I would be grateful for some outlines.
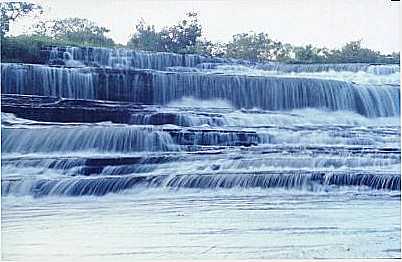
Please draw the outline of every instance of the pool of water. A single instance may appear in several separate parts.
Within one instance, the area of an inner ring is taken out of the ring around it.
[[[58,197],[46,197],[39,200],[30,197],[18,198],[18,202],[12,197],[2,198],[3,252],[3,259],[25,261],[64,260],[129,261],[134,257],[138,259],[235,259],[308,258],[400,258],[400,193],[368,190],[369,189],[351,190],[347,188],[336,188],[315,192],[279,190],[266,190],[234,188],[219,190],[185,190],[138,189],[100,197],[82,197],[78,198]]]

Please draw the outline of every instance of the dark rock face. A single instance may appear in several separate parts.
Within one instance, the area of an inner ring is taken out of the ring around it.
[[[181,126],[190,126],[189,120],[186,121],[186,116],[190,118],[192,114],[196,117],[210,118],[216,123],[223,116],[213,113],[189,113],[184,116],[180,111],[172,112],[161,112],[161,108],[157,106],[148,105],[125,102],[117,102],[93,100],[60,99],[56,97],[3,94],[1,97],[2,101],[1,110],[5,113],[11,113],[21,118],[43,122],[59,122],[66,123],[70,122],[83,123],[92,123],[109,121],[113,123],[145,125],[156,125],[154,126],[169,124]]]
[[[144,106],[133,104],[117,104],[84,100],[60,100],[59,98],[51,97],[8,95],[2,95],[2,112],[15,114],[17,117],[44,122],[86,122],[91,123],[109,121],[116,123],[130,123],[131,116],[132,112],[142,111]]]

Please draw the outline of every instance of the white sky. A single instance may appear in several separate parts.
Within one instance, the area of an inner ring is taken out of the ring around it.
[[[387,0],[267,0],[263,1],[249,0],[233,0],[229,1],[217,0],[161,0],[157,1],[133,0],[38,0],[45,8],[45,14],[48,19],[72,17],[80,17],[89,19],[110,29],[110,35],[116,42],[125,44],[132,33],[139,18],[144,18],[148,23],[153,24],[158,28],[175,23],[185,16],[187,11],[197,11],[203,28],[203,35],[208,39],[215,41],[229,41],[233,34],[250,31],[267,32],[273,39],[297,45],[312,44],[316,46],[333,48],[338,47],[348,41],[362,39],[364,46],[385,52],[399,51],[400,47],[400,9],[400,3]],[[22,19],[17,24],[11,25],[12,34],[19,34],[31,23],[33,19]]]

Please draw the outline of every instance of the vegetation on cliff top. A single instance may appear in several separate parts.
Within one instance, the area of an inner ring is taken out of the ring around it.
[[[41,63],[40,50],[42,46],[83,46],[106,47],[124,47],[139,50],[163,52],[186,53],[241,59],[257,62],[278,61],[292,63],[399,63],[400,57],[399,53],[384,55],[377,51],[362,47],[361,40],[349,42],[339,49],[318,48],[311,45],[301,46],[295,46],[274,40],[266,33],[247,32],[234,35],[229,43],[212,42],[202,37],[202,27],[199,22],[197,13],[188,13],[185,18],[174,25],[167,26],[158,31],[154,25],[147,24],[142,18],[135,26],[135,30],[128,41],[126,46],[116,44],[107,34],[111,31],[104,27],[100,26],[89,20],[81,18],[69,18],[46,21],[42,20],[32,26],[26,35],[12,36],[7,36],[9,29],[10,23],[25,15],[36,13],[40,16],[44,10],[38,5],[25,2],[6,2],[0,4],[1,19],[0,23],[1,29],[0,35],[1,39],[1,57],[3,62]]]

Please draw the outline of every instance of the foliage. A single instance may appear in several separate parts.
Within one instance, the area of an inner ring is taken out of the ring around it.
[[[328,58],[330,61],[337,62],[341,61],[350,63],[359,62],[369,63],[373,63],[377,62],[377,61],[380,56],[380,52],[375,51],[365,48],[361,48],[361,40],[357,41],[352,41],[347,43],[339,50],[333,50],[331,54],[329,54]]]
[[[136,32],[130,38],[127,44],[128,47],[130,48],[147,51],[165,51],[161,34],[155,30],[155,26],[146,24],[146,23],[142,18],[136,26]]]
[[[5,37],[1,39],[1,62],[29,63],[35,64],[44,62],[40,52],[41,48],[45,46],[84,46],[85,44],[75,42],[63,39],[58,40],[47,36],[33,35],[20,35],[15,37]]]
[[[70,41],[80,45],[99,46],[104,46],[111,47],[115,45],[113,40],[105,35],[111,31],[104,27],[96,25],[95,23],[89,20],[75,17],[76,18],[69,18],[57,20],[42,21],[34,25],[33,32],[34,35],[45,36],[55,40]]]
[[[202,35],[202,28],[198,21],[198,17],[197,13],[188,13],[187,18],[172,26],[163,28],[161,31],[157,31],[154,25],[148,25],[142,18],[136,26],[136,31],[131,37],[127,44],[128,47],[138,50],[171,52],[178,53],[193,53],[209,56],[214,56],[248,60],[255,62],[262,62],[277,61],[291,63],[354,63],[358,62],[365,63],[399,63],[399,52],[386,56],[377,51],[362,47],[361,41],[352,41],[347,43],[340,49],[317,48],[311,45],[301,46],[294,46],[271,39],[268,34],[262,32],[258,33],[254,32],[242,33],[234,35],[229,43],[217,43],[204,39],[200,39]]]
[[[198,54],[206,56],[223,57],[225,54],[226,50],[226,46],[224,43],[218,42],[214,42],[204,39],[202,40],[198,40],[195,45],[191,48],[187,48],[192,51],[189,52],[191,53]]]
[[[199,37],[201,37],[202,27],[199,23],[198,18],[198,13],[187,13],[187,19],[182,20],[177,24],[167,28],[164,28],[161,32],[162,38],[164,41],[165,47],[167,51],[178,53],[191,53],[191,49],[195,46]]]
[[[198,49],[196,47],[198,38],[201,36],[202,28],[197,18],[198,14],[196,13],[188,13],[186,18],[181,21],[177,24],[169,27],[164,28],[159,32],[155,30],[155,26],[146,24],[142,18],[136,26],[136,31],[130,38],[127,44],[127,46],[134,49],[150,51],[159,51],[179,53],[191,53]]]
[[[257,61],[261,62],[269,55],[269,51],[272,43],[272,40],[268,38],[268,35],[264,33],[257,34],[253,32],[249,33],[243,33],[234,35],[232,41],[227,44],[226,52],[225,56],[238,59],[244,59],[252,61]]]
[[[276,62],[277,61],[285,62],[289,62],[293,59],[291,58],[293,51],[293,47],[289,44],[283,44],[280,42],[275,42],[276,44],[276,48],[274,52]]]
[[[88,46],[111,47],[116,46],[112,39],[108,38],[105,34],[109,32],[107,28],[99,26],[92,22],[86,19],[76,18],[69,18],[65,19],[46,21],[42,21],[33,26],[31,35],[21,35],[14,37],[1,37],[1,54],[2,62],[42,63],[42,58],[40,52],[41,48],[45,46]]]
[[[310,45],[303,47],[297,47],[293,48],[295,55],[295,59],[291,62],[302,63],[399,63],[399,53],[394,53],[390,55],[384,55],[377,51],[372,50],[361,46],[361,40],[357,41],[352,41],[347,43],[340,49],[335,49],[331,50],[324,48],[316,48]]]
[[[22,35],[15,37],[5,37],[4,35],[8,30],[10,21],[14,21],[20,17],[42,9],[39,5],[26,2],[1,2],[1,40],[2,48],[1,53],[3,62],[17,61],[28,63],[40,63],[40,47],[52,45],[57,46],[89,46],[112,47],[126,47],[139,50],[162,52],[187,53],[241,59],[257,62],[279,61],[290,63],[353,63],[357,62],[372,63],[400,63],[400,53],[385,55],[367,48],[362,47],[360,40],[348,42],[340,49],[317,48],[311,45],[301,46],[294,46],[271,39],[267,33],[262,32],[258,33],[254,32],[235,34],[229,43],[213,42],[202,38],[202,27],[198,19],[198,13],[187,13],[186,17],[174,25],[165,27],[157,31],[154,25],[149,25],[142,19],[135,25],[136,30],[129,39],[127,46],[117,45],[107,36],[109,29],[98,25],[89,20],[80,18],[70,18],[38,22],[32,27],[30,35]]]
[[[232,41],[226,45],[226,51],[225,56],[240,59],[244,59],[256,62],[265,62],[275,60],[286,61],[290,59],[290,55],[291,47],[289,44],[283,44],[270,38],[267,33],[260,33],[251,32],[247,33],[238,34],[234,35]]]
[[[45,37],[20,35],[16,37],[5,37],[1,39],[1,56],[2,62],[10,62],[33,63],[41,63],[40,51],[41,47],[52,43],[52,39]]]
[[[10,22],[14,21],[18,18],[26,15],[32,12],[37,11],[42,12],[42,7],[39,5],[32,3],[21,1],[10,2],[12,1],[8,2],[4,2],[0,3],[0,11],[1,15],[0,20],[0,36],[3,37],[9,31],[10,23]]]
[[[328,54],[328,49],[323,49],[314,47],[311,45],[307,45],[303,47],[295,47],[293,48],[294,56],[295,57],[293,62],[314,63],[323,63],[325,60]]]

